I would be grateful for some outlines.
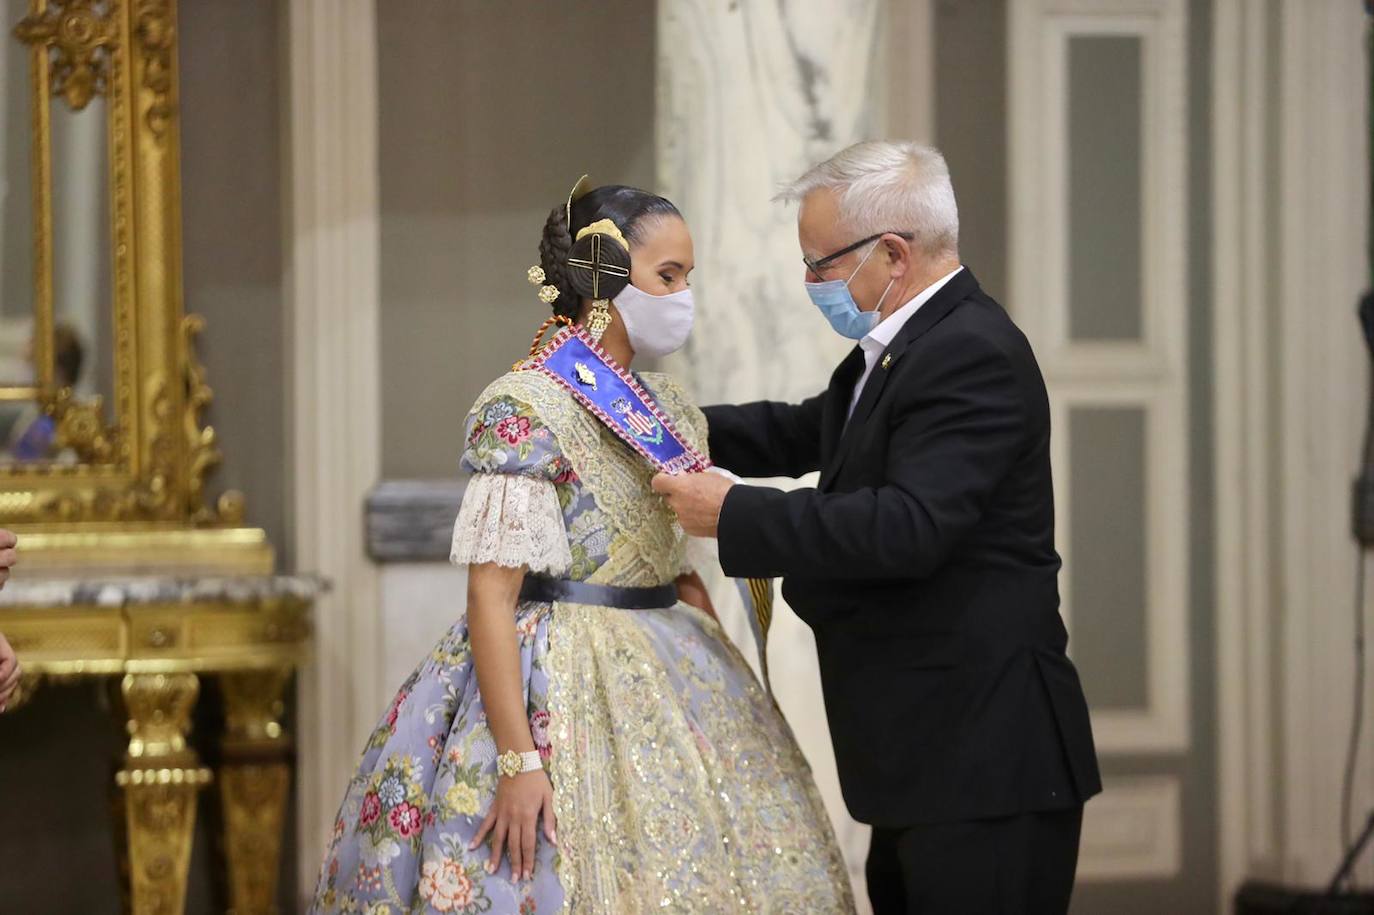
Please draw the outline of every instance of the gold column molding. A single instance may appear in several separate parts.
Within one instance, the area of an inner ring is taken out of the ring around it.
[[[232,915],[266,915],[277,912],[275,904],[282,842],[291,775],[289,761],[227,765],[221,770],[220,786]]]
[[[225,736],[239,749],[261,745],[276,747],[285,737],[280,721],[285,709],[284,693],[292,672],[289,668],[276,668],[249,676],[230,674],[221,677],[220,681],[226,704]]]
[[[121,683],[121,689],[128,716],[127,728],[130,736],[128,755],[130,763],[140,762],[145,758],[163,763],[184,758],[187,753],[186,736],[190,726],[190,715],[199,695],[199,682],[194,674],[125,675]]]
[[[192,673],[162,674],[126,674],[120,683],[130,737],[125,766],[115,777],[125,799],[129,877],[134,912],[161,915],[183,912],[185,904],[185,877],[192,849],[197,792],[211,782],[211,771],[199,765],[198,755],[187,746],[191,711],[199,692],[198,678]]]
[[[134,31],[137,37],[142,63],[142,84],[150,96],[144,114],[146,127],[160,140],[165,139],[174,116],[174,103],[175,29],[172,5],[168,0],[139,0]]]
[[[285,691],[293,672],[287,667],[249,674],[226,674],[219,678],[227,710],[219,786],[224,824],[232,915],[267,915],[274,912],[280,854],[291,778],[292,741],[281,725]]]

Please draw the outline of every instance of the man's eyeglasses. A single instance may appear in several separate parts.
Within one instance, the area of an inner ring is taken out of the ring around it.
[[[913,240],[915,234],[907,232],[880,232],[857,241],[852,244],[825,256],[813,262],[803,255],[802,259],[806,267],[814,274],[819,276],[821,272],[838,259],[885,235],[890,234],[896,235],[908,241]]]

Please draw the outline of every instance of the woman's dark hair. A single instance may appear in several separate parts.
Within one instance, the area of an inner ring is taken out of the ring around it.
[[[553,313],[576,320],[583,297],[591,297],[590,271],[570,270],[567,260],[574,252],[576,234],[583,228],[602,219],[610,219],[633,246],[641,240],[646,222],[652,218],[681,215],[678,209],[667,199],[636,188],[620,185],[608,185],[594,189],[572,204],[570,226],[563,203],[555,207],[546,221],[539,248],[541,266],[545,274],[545,283],[557,286],[561,295],[552,303]],[[602,297],[612,297],[624,284],[610,292],[603,277],[600,290]],[[619,246],[612,244],[615,250],[603,249],[603,258],[616,258]],[[625,256],[623,266],[628,267],[629,261]]]

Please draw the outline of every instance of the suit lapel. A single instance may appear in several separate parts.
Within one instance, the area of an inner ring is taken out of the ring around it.
[[[852,397],[853,389],[862,373],[864,363],[862,349],[856,346],[841,363],[832,375],[824,405],[822,417],[822,466],[828,465],[834,457],[844,425],[848,405]]]
[[[835,453],[823,469],[819,489],[828,489],[841,469],[861,426],[865,423],[879,400],[890,375],[905,352],[912,344],[942,320],[962,301],[979,288],[976,280],[968,269],[964,268],[943,287],[911,317],[880,357],[864,386],[863,391],[847,424],[843,426],[843,434]],[[848,406],[847,398],[842,409]]]

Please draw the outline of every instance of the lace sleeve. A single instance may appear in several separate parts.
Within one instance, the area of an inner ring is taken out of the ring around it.
[[[469,481],[454,529],[450,561],[456,564],[494,563],[511,568],[526,566],[532,572],[559,576],[567,574],[572,564],[571,552],[555,483],[518,474],[476,473]]]

